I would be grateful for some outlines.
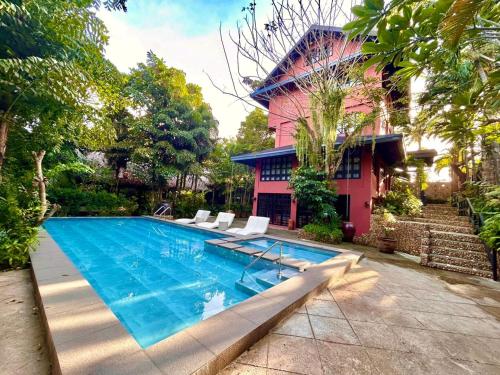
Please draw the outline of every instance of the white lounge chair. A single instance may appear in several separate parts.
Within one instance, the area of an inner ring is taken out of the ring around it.
[[[217,228],[221,222],[223,222],[227,223],[227,228],[224,229],[226,229],[230,227],[234,219],[235,215],[236,214],[224,212],[219,212],[214,222],[210,222],[198,223],[196,225],[203,228],[212,229]]]
[[[186,224],[199,223],[206,222],[208,218],[210,215],[210,211],[202,210],[198,210],[194,218],[191,219],[187,218],[183,218],[175,220],[175,222]]]
[[[250,216],[244,228],[236,228],[228,229],[227,232],[242,235],[265,234],[268,228],[270,220],[268,217]]]

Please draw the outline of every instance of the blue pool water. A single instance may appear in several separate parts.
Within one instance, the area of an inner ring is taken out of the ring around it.
[[[324,251],[311,247],[283,241],[283,256],[308,261],[312,263],[320,263],[329,259],[339,254],[338,252],[328,251]],[[267,238],[258,238],[256,239],[237,242],[243,246],[259,250],[265,250],[277,241],[276,240]],[[280,250],[279,246],[275,246],[270,252],[279,256]]]
[[[252,261],[249,256],[213,246],[205,246],[204,240],[224,237],[210,232],[176,225],[145,218],[73,218],[69,219],[50,219],[43,225],[48,232],[126,328],[143,348],[147,347],[199,321],[207,318],[251,296],[235,288],[235,282],[240,279],[243,268]],[[249,273],[275,269],[276,265],[263,261],[252,267]]]

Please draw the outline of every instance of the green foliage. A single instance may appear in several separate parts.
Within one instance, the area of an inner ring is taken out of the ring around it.
[[[140,64],[132,70],[126,87],[126,91],[139,115],[133,123],[131,131],[132,135],[136,141],[133,148],[132,160],[144,166],[148,173],[151,186],[156,189],[165,185],[166,181],[179,173],[199,173],[201,162],[207,158],[213,148],[217,123],[213,117],[210,107],[203,100],[200,87],[195,85],[186,83],[185,74],[180,70],[169,67],[153,53],[149,52],[146,64]]]
[[[53,168],[46,172],[46,177],[50,180],[50,185],[60,187],[70,187],[74,186],[83,179],[88,178],[96,172],[90,166],[81,162],[72,162],[68,163],[64,163],[58,164]]]
[[[304,226],[303,229],[304,233],[306,233],[306,237],[313,240],[326,243],[337,244],[342,242],[343,233],[339,227],[335,225],[329,225],[321,223],[311,223]]]
[[[484,221],[484,225],[481,227],[480,234],[481,239],[492,249],[500,251],[500,212],[497,212]]]
[[[36,227],[38,224],[37,220],[39,212],[39,204],[37,196],[22,186],[4,181],[0,186],[0,268],[13,267],[23,267],[29,261],[29,252],[36,243],[38,231]]]
[[[318,223],[335,224],[340,224],[338,215],[335,210],[334,205],[336,198],[335,190],[331,187],[324,171],[318,171],[311,167],[302,166],[293,171],[290,185],[294,192],[294,197],[304,205],[311,208],[313,215],[313,220]]]
[[[380,92],[366,82],[354,79],[348,86],[344,80],[348,77],[358,77],[353,66],[349,66],[345,74],[340,77],[333,77],[324,84],[319,84],[317,92],[310,96],[310,108],[311,114],[310,119],[302,118],[298,119],[295,133],[297,158],[301,166],[309,166],[325,172],[328,178],[332,177],[340,164],[345,150],[357,144],[363,129],[373,125],[378,112],[378,108],[373,108],[371,113],[345,111],[345,99],[351,94],[352,86],[356,85],[357,95],[363,96],[376,102],[380,101]],[[338,134],[344,134],[345,138],[340,146],[336,145]],[[365,91],[364,87],[371,87]]]
[[[138,208],[135,202],[119,195],[105,191],[87,191],[80,188],[73,187],[69,188],[55,188],[50,190],[48,196],[50,201],[61,206],[58,215],[65,216],[127,216],[135,213]]]
[[[241,123],[236,138],[235,147],[231,150],[236,154],[260,151],[265,149],[274,148],[274,140],[273,133],[268,126],[268,117],[261,109],[257,108],[246,116],[245,120]]]
[[[358,18],[344,26],[344,30],[349,31],[352,38],[360,34],[366,35],[376,30],[377,40],[365,43],[361,49],[369,58],[364,67],[376,65],[379,71],[391,64],[397,68],[397,78],[403,78],[402,82],[426,72],[426,89],[420,99],[420,103],[425,109],[426,123],[435,122],[431,126],[440,134],[442,130],[452,131],[454,136],[469,138],[480,134],[490,141],[498,141],[500,137],[498,115],[500,104],[498,93],[500,86],[500,72],[497,60],[500,50],[498,42],[498,23],[500,19],[500,2],[492,0],[430,0],[393,0],[388,2],[365,0],[363,4],[353,7],[352,11]]]
[[[211,188],[211,196],[213,201],[209,202],[214,211],[221,209],[223,205],[226,210],[232,210],[239,216],[245,217],[250,213],[252,204],[251,200],[255,177],[255,173],[251,168],[241,164],[232,162],[231,157],[243,153],[259,151],[274,147],[274,138],[268,127],[267,115],[260,109],[256,109],[250,113],[240,125],[236,139],[222,139],[217,142],[214,149],[209,158],[204,164],[208,184]],[[219,204],[217,208],[215,200],[216,196],[223,196],[224,205]]]
[[[383,206],[390,212],[396,215],[400,215],[417,216],[421,213],[422,203],[413,193],[410,188],[406,188],[401,191],[389,191],[386,196],[383,202]]]
[[[175,217],[182,218],[191,218],[196,214],[197,210],[205,208],[207,205],[205,199],[204,192],[197,193],[190,191],[180,191],[178,192],[174,192],[169,195],[169,201],[173,203],[173,213]]]

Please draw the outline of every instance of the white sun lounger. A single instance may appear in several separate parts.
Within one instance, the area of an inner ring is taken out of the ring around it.
[[[231,213],[223,212],[219,212],[214,222],[209,222],[199,223],[195,224],[200,227],[210,229],[214,229],[218,227],[221,222],[223,222],[227,223],[227,228],[229,228],[234,220],[235,214]]]
[[[241,235],[264,234],[266,233],[269,225],[270,220],[268,217],[250,216],[244,228],[236,228],[228,229],[227,232]]]
[[[202,210],[198,210],[194,218],[191,219],[187,218],[183,218],[175,220],[175,222],[186,224],[199,223],[206,222],[208,218],[210,215],[210,211]]]

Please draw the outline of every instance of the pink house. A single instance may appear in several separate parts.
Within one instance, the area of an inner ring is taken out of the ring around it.
[[[253,203],[253,215],[269,216],[273,225],[287,226],[290,219],[297,228],[307,224],[311,217],[311,212],[294,198],[288,182],[293,168],[298,166],[294,145],[295,141],[294,136],[295,123],[289,118],[299,117],[299,110],[307,117],[309,96],[295,86],[296,79],[305,76],[318,66],[296,51],[302,43],[310,43],[309,40],[323,40],[326,46],[319,49],[330,67],[350,59],[360,59],[360,42],[355,40],[349,43],[340,56],[339,50],[345,36],[340,29],[335,27],[312,26],[283,61],[293,61],[293,65],[282,63],[275,67],[263,85],[251,94],[252,98],[269,109],[268,128],[275,130],[275,148],[253,153],[234,156],[232,160],[255,168],[256,173]],[[354,223],[357,235],[367,232],[370,226],[370,218],[374,199],[385,194],[391,185],[389,169],[401,163],[405,155],[401,134],[394,134],[391,124],[387,120],[377,119],[373,127],[365,129],[359,146],[347,150],[341,165],[335,175],[336,187],[339,196],[336,205],[337,211],[344,219]],[[352,95],[346,99],[346,111],[369,112],[373,104],[366,98],[358,95]],[[382,86],[382,77],[386,78],[392,73],[389,67],[378,74],[373,67],[364,74],[376,78],[375,83]],[[393,93],[384,100],[383,106],[390,109],[394,100],[401,93]],[[341,144],[345,138],[340,134],[337,140],[337,145]],[[294,103],[301,103],[303,107],[298,110]]]

